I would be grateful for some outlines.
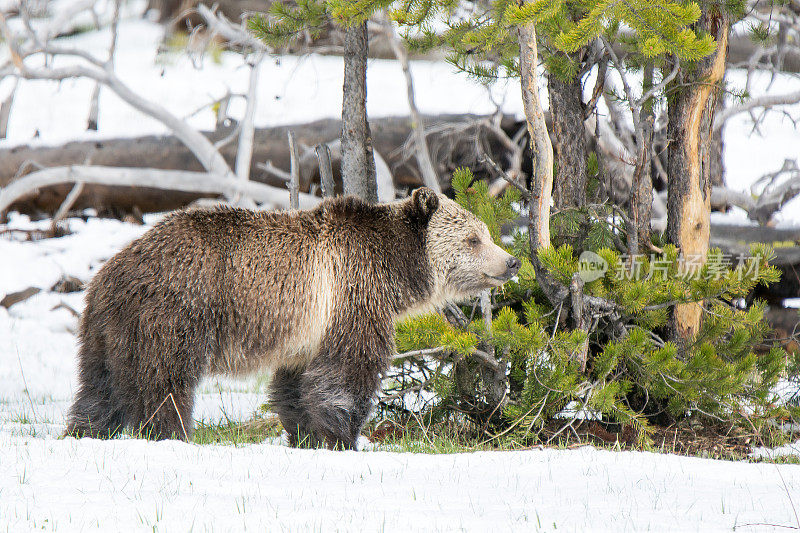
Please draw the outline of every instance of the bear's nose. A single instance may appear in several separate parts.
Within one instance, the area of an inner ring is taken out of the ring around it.
[[[507,268],[515,273],[518,271],[521,265],[521,261],[517,258],[516,257],[512,257],[507,260],[506,265],[507,263]]]

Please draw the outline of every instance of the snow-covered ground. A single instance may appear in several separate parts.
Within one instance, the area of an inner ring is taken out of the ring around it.
[[[306,451],[265,444],[242,447],[190,445],[176,442],[151,443],[138,440],[108,442],[21,438],[2,433],[0,439],[1,517],[11,530],[43,529],[52,530],[255,531],[586,531],[769,531],[796,524],[791,502],[800,496],[800,467],[768,464],[740,464],[646,453],[618,453],[588,448],[568,451],[544,450],[427,456],[418,454]]]
[[[591,448],[428,456],[385,451],[347,452],[293,450],[272,441],[247,446],[204,446],[175,442],[155,443],[132,439],[107,441],[59,439],[75,388],[76,319],[70,309],[81,312],[83,293],[59,294],[48,289],[65,274],[87,280],[105,260],[147,228],[117,221],[68,219],[72,235],[28,243],[12,232],[0,236],[0,296],[36,285],[44,290],[26,301],[0,311],[0,529],[13,530],[271,530],[558,530],[751,531],[800,527],[795,509],[800,506],[800,467],[793,465],[750,464],[631,452],[615,453]],[[155,57],[162,34],[158,25],[130,18],[121,24],[116,63],[120,76],[136,90],[181,116],[188,116],[227,91],[244,92],[248,75],[239,57],[224,53],[217,64],[208,57],[199,71],[181,54]],[[101,92],[99,133],[84,132],[93,83],[78,80],[59,84],[21,80],[10,119],[9,135],[0,148],[26,143],[56,144],[69,140],[166,132],[161,125],[138,114],[106,89]],[[341,59],[311,56],[275,59],[262,66],[256,126],[296,123],[338,115],[341,103]],[[418,104],[424,113],[486,113],[494,110],[493,98],[508,113],[521,114],[518,84],[502,82],[488,90],[442,63],[417,62],[412,65]],[[778,168],[784,158],[800,156],[800,135],[789,120],[775,113],[762,124],[765,137],[750,136],[746,117],[735,118],[726,130],[726,162],[730,185],[744,190],[759,175]],[[209,379],[201,386],[194,418],[210,422],[247,419],[266,398],[261,378],[241,380]],[[374,60],[369,65],[369,111],[372,116],[408,114],[403,76],[397,63]],[[64,43],[88,48],[102,57],[110,35],[103,31],[79,34]],[[47,224],[12,213],[7,229],[45,228]],[[213,128],[214,114],[207,108],[188,119],[198,128]],[[777,93],[798,86],[795,78],[779,78],[770,90]],[[784,224],[800,220],[798,203],[781,214]],[[800,453],[798,444],[778,450],[758,450],[758,454]],[[0,99],[11,82],[0,81]]]

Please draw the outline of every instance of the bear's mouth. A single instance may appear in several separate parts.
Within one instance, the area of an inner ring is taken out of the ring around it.
[[[502,284],[509,280],[513,277],[513,274],[509,275],[505,274],[501,276],[496,276],[484,273],[484,276],[489,279],[494,280]]]

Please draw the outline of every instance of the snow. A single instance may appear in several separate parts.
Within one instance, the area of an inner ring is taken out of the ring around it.
[[[751,456],[759,458],[772,458],[792,455],[796,456],[800,456],[800,442],[793,443],[790,443],[774,448],[757,447],[753,449]],[[795,427],[794,429],[796,432],[799,428]]]
[[[14,231],[0,236],[0,296],[34,286],[44,290],[7,310],[0,306],[0,527],[12,531],[39,529],[68,531],[109,530],[409,530],[727,531],[735,527],[752,532],[799,525],[794,509],[800,502],[800,469],[795,465],[753,464],[637,452],[614,452],[587,447],[571,450],[535,449],[525,451],[428,455],[391,452],[371,445],[365,453],[294,450],[274,440],[243,446],[154,442],[125,438],[107,441],[60,439],[76,383],[76,320],[70,309],[81,312],[83,293],[61,294],[48,290],[65,274],[88,280],[104,261],[159,219],[150,214],[144,226],[95,218],[66,220],[71,235],[28,243]],[[198,70],[186,56],[175,52],[156,55],[163,36],[160,26],[127,15],[121,24],[116,62],[121,77],[136,91],[166,107],[199,128],[213,128],[214,115],[207,105],[227,92],[244,93],[249,75],[240,57],[225,53],[217,63],[207,56]],[[11,113],[8,139],[0,141],[0,149],[23,144],[55,145],[66,141],[167,133],[163,126],[139,114],[105,88],[101,93],[99,132],[84,132],[93,83],[81,79],[62,82],[21,81]],[[262,70],[255,124],[262,127],[338,116],[341,104],[341,58],[313,56],[272,58]],[[516,82],[501,82],[487,89],[443,63],[416,61],[412,63],[418,105],[423,113],[490,113],[498,102],[504,112],[521,116],[522,107]],[[746,116],[733,119],[726,131],[726,162],[731,186],[744,190],[759,175],[778,168],[784,157],[797,157],[800,136],[791,122],[775,112],[762,125],[765,136],[750,135]],[[201,383],[194,419],[209,422],[248,419],[266,399],[264,375],[245,379],[214,378]],[[372,117],[408,114],[403,73],[395,62],[371,60],[368,71],[369,112]],[[62,42],[81,47],[103,58],[110,38],[108,31],[81,33]],[[47,229],[49,221],[36,222],[12,212],[6,229]],[[800,454],[799,442],[774,450],[754,449],[756,456]],[[782,92],[797,84],[795,78],[779,77],[769,91]],[[800,222],[797,206],[785,210],[781,224]],[[243,105],[237,100],[231,111],[240,117]],[[0,80],[0,99],[11,84]]]
[[[569,451],[545,450],[428,456],[419,454],[340,452],[298,450],[267,444],[244,446],[201,446],[170,442],[27,439],[3,433],[0,437],[0,481],[3,491],[0,513],[11,530],[40,528],[64,531],[116,529],[133,530],[217,530],[323,531],[340,530],[371,531],[555,531],[728,531],[738,526],[749,532],[779,529],[747,524],[794,525],[790,496],[800,489],[800,468],[767,464],[738,464],[647,453],[617,453],[587,448]]]

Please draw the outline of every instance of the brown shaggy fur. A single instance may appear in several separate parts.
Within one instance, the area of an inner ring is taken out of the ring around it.
[[[80,333],[79,390],[69,415],[67,435],[109,437],[129,426],[152,438],[184,437],[191,434],[194,391],[200,379],[208,373],[245,373],[264,368],[272,369],[271,402],[293,442],[353,448],[393,351],[394,322],[398,318],[502,283],[518,271],[519,262],[493,243],[484,224],[450,200],[421,188],[409,200],[373,206],[352,198],[329,199],[313,210],[271,213],[226,208],[182,211],[171,215],[107,262],[88,288]]]

